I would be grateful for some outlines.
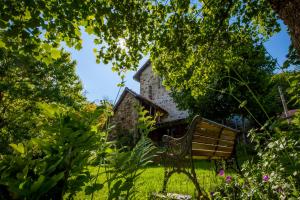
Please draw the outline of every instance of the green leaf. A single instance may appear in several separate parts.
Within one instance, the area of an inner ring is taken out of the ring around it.
[[[239,107],[242,108],[247,104],[247,100],[245,100],[241,103],[240,103]]]
[[[27,182],[28,181],[25,181],[20,184],[19,185],[19,189],[22,190],[23,190],[25,185]]]
[[[6,47],[5,43],[1,40],[0,41],[0,48],[5,48]]]
[[[27,9],[26,8],[24,19],[27,20],[31,19],[31,14],[29,10]]]
[[[23,144],[21,143],[17,144],[19,145],[15,144],[11,143],[13,144],[9,144],[14,150],[22,154],[26,153],[25,152],[25,149]]]
[[[51,177],[50,180],[46,181],[44,185],[43,183],[41,190],[43,191],[43,193],[49,192],[48,191],[57,184],[57,182],[61,180],[64,176],[64,172],[61,172]]]
[[[47,169],[47,172],[48,174],[53,172],[56,168],[61,162],[63,159],[63,157],[61,157],[61,158]]]
[[[92,34],[93,32],[93,27],[91,26],[87,26],[89,27],[86,27],[85,31],[89,34]]]
[[[45,178],[46,177],[42,175],[40,176],[39,176],[38,180],[33,183],[30,189],[31,192],[35,192],[40,188],[42,183],[44,182]]]
[[[62,111],[60,111],[58,106],[54,104],[50,104],[38,102],[37,105],[37,107],[41,110],[43,114],[50,118],[56,117],[54,116],[58,114]]]
[[[61,57],[61,53],[60,50],[56,49],[57,48],[52,48],[51,51],[51,56],[53,59],[57,59]]]
[[[102,184],[96,184],[98,183],[94,184],[91,186],[87,186],[85,189],[85,194],[88,195],[89,195],[98,190],[101,190],[102,189],[104,185]]]

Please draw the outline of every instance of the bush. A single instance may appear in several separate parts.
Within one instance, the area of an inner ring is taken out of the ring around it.
[[[214,199],[294,199],[298,199],[300,196],[300,139],[300,112],[298,112],[290,122],[290,124],[288,124],[287,120],[278,119],[271,123],[266,124],[261,130],[252,130],[249,134],[251,141],[255,144],[257,152],[257,159],[245,162],[242,166],[242,176],[237,176],[224,180],[224,184],[214,193]]]
[[[14,144],[10,144],[13,153],[1,155],[0,166],[0,185],[6,196],[1,198],[26,199],[62,199],[66,192],[71,198],[87,182],[91,179],[87,165],[93,153],[98,147],[98,141],[100,141],[101,133],[98,129],[100,123],[98,117],[106,111],[106,106],[95,107],[91,109],[87,106],[80,111],[76,111],[56,105],[40,104],[40,108],[47,117],[47,124],[44,124],[41,134],[28,140],[23,140],[23,143]]]

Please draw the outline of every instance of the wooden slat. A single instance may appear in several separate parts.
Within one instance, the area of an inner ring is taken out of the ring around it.
[[[223,128],[223,134],[229,137],[234,137],[235,138],[237,134],[237,132],[230,130],[229,130],[225,128],[224,130]]]
[[[211,132],[220,132],[218,131],[222,128],[220,127],[214,126],[209,124],[205,122],[200,122],[202,123],[198,123],[196,127],[196,131],[198,129],[206,129],[210,131]]]
[[[203,128],[199,128],[195,130],[194,135],[200,135],[207,136],[215,138],[219,138],[219,137],[223,139],[230,140],[234,140],[236,136],[236,133],[229,130],[224,129],[221,134],[220,136],[220,133],[221,129],[213,129],[213,132],[211,129]]]
[[[195,135],[198,136],[203,136],[212,138],[219,139],[219,138],[225,140],[234,141],[235,139],[235,137],[231,137],[221,134],[217,136],[216,134],[207,133],[203,132],[199,133],[200,132],[196,132],[195,134],[194,132],[194,137]]]
[[[233,146],[234,144],[234,140],[230,140],[218,139],[204,136],[198,135],[194,135],[193,138],[192,142],[195,142],[209,144],[213,144],[217,145],[218,144],[222,146]]]
[[[219,160],[228,158],[229,157],[224,157],[210,156],[193,156],[193,159],[198,160],[209,160],[207,159],[212,160]]]
[[[233,146],[224,146],[220,145],[208,144],[202,143],[192,142],[192,149],[199,149],[206,150],[210,150],[214,151],[215,150],[220,151],[227,152],[231,153],[233,149]]]
[[[204,124],[204,126],[209,126],[220,127],[218,128],[223,127],[225,129],[229,130],[233,132],[238,132],[238,130],[232,128],[221,124],[217,123],[213,121],[211,121],[207,119],[205,119],[203,118],[200,122],[199,120],[197,126],[201,125],[199,124]]]
[[[215,130],[217,131],[212,131],[206,128],[199,128],[194,131],[194,135],[201,135],[208,136],[216,138],[219,138],[220,130],[221,129]]]
[[[236,137],[238,131],[233,129],[206,119],[202,119],[196,126],[193,131],[192,146],[192,155],[207,159],[225,159],[229,158],[232,154]]]
[[[221,125],[212,124],[205,122],[202,122],[198,123],[195,130],[196,132],[200,132],[205,131],[213,134],[214,132],[217,136],[221,129],[222,127],[223,129],[223,134],[229,137],[235,137],[237,133],[236,130],[226,127],[225,127]]]
[[[231,152],[214,151],[206,150],[196,149],[192,149],[192,155],[195,156],[200,156],[219,157],[227,158],[231,156]]]

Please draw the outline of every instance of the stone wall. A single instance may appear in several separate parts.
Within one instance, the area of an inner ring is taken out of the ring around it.
[[[151,100],[156,104],[163,108],[164,109],[169,113],[168,117],[163,119],[162,121],[165,122],[180,119],[186,118],[188,116],[188,112],[179,110],[170,95],[170,92],[166,90],[164,86],[162,86],[162,83],[161,78],[155,75],[152,69],[152,66],[148,66],[141,74],[140,79],[140,93],[142,96],[147,98]]]
[[[125,96],[120,104],[117,108],[114,113],[114,115],[111,120],[111,123],[116,126],[116,127],[115,131],[122,130],[131,130],[135,128],[137,124],[138,114],[136,107],[139,103],[139,101],[131,94],[127,92]]]

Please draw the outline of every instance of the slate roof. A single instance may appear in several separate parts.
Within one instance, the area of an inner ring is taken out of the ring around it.
[[[159,106],[150,100],[138,94],[127,87],[125,87],[125,88],[116,104],[115,105],[113,110],[115,111],[121,103],[126,95],[128,93],[132,95],[134,97],[141,102],[142,102],[148,105],[152,106],[166,114],[168,114],[168,112],[164,109]]]
[[[143,71],[149,66],[150,66],[151,63],[149,59],[148,59],[144,65],[137,71],[133,77],[133,79],[139,82],[140,82],[140,77]]]

